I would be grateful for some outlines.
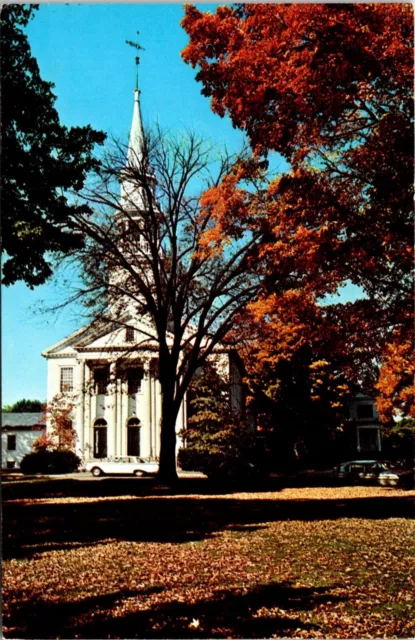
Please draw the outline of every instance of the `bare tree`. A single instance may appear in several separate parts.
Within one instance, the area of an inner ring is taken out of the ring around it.
[[[256,251],[260,234],[259,227],[240,224],[234,238],[225,233],[210,241],[210,234],[217,226],[215,207],[201,206],[200,195],[211,187],[218,187],[225,175],[231,174],[246,161],[225,156],[212,162],[212,150],[192,132],[178,139],[158,131],[143,141],[138,153],[116,143],[103,159],[100,171],[84,191],[83,198],[96,212],[94,216],[84,215],[82,205],[73,219],[74,226],[86,239],[84,248],[75,255],[82,265],[84,286],[71,299],[82,299],[97,322],[126,323],[126,308],[137,317],[148,319],[149,329],[144,341],[158,345],[158,374],[162,392],[161,443],[159,475],[165,482],[176,478],[175,447],[175,424],[179,409],[193,375],[218,345],[224,341],[233,325],[235,317],[256,294],[260,282],[248,267]],[[258,216],[260,193],[256,184],[243,184],[243,198],[247,210]]]

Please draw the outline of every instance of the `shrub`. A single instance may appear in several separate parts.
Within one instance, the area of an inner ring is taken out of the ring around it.
[[[59,450],[51,451],[43,450],[27,454],[23,459],[20,466],[21,471],[26,474],[37,474],[35,473],[52,474],[69,473],[77,470],[81,463],[80,459],[74,452],[67,450]]]
[[[179,449],[178,454],[178,464],[183,470],[192,471],[199,471],[207,475],[210,479],[224,483],[230,482],[234,483],[251,482],[254,480],[260,480],[263,476],[260,465],[255,465],[252,461],[252,449],[247,456],[242,451],[233,449],[231,447],[212,450],[205,448],[199,448],[192,447]]]
[[[206,451],[193,448],[181,448],[178,452],[178,464],[181,469],[187,471],[199,471],[204,472],[205,467],[208,463],[209,453]]]

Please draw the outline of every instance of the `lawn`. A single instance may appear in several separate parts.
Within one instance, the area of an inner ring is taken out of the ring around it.
[[[415,637],[414,550],[413,491],[376,487],[354,488],[293,488],[245,493],[213,494],[206,481],[183,481],[175,492],[141,480],[106,479],[98,481],[59,480],[44,482],[4,484],[3,609],[4,637],[8,638],[236,638],[310,637],[335,638]]]

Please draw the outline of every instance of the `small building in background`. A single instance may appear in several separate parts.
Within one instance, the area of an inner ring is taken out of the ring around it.
[[[367,454],[379,453],[382,451],[381,432],[381,425],[379,415],[377,411],[373,397],[364,393],[359,393],[350,401],[349,408],[349,419],[356,428],[356,448],[358,453]]]
[[[8,469],[19,468],[22,460],[25,455],[32,452],[32,448],[33,442],[46,432],[46,426],[43,413],[38,412],[36,413],[2,413],[2,469]]]

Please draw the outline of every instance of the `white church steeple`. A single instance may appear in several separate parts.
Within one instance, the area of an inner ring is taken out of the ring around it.
[[[136,84],[134,92],[133,115],[129,139],[127,155],[125,168],[122,172],[120,177],[121,187],[121,207],[132,217],[136,217],[148,211],[148,205],[147,190],[149,186],[153,194],[156,181],[154,176],[149,173],[148,159],[146,156],[146,144],[141,112],[140,97],[140,91],[138,88],[138,72],[139,58],[136,56]]]

